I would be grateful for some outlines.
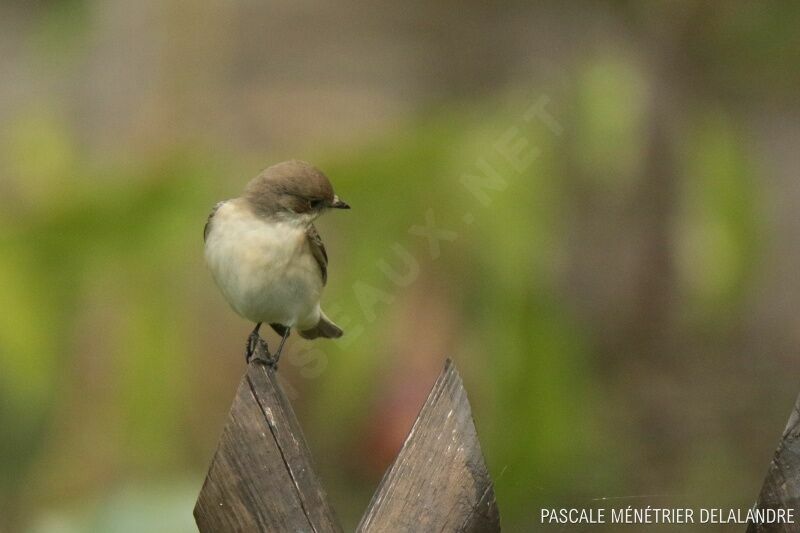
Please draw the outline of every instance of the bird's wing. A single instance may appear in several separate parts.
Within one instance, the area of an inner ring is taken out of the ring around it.
[[[324,286],[327,281],[327,272],[328,258],[325,247],[319,234],[312,223],[307,230],[307,238],[312,254],[319,266],[323,283]]]
[[[211,229],[212,221],[213,218],[218,209],[226,202],[223,201],[216,203],[209,215],[206,223],[204,227],[204,242],[206,241],[209,233]]]
[[[325,247],[319,234],[312,223],[306,231],[307,240],[312,254],[320,269],[320,273],[322,278],[323,286],[327,283],[327,270],[328,258]],[[278,335],[282,336],[286,333],[287,327],[281,324],[273,323],[269,325]],[[307,337],[302,331],[300,335],[306,338],[314,338],[320,335],[325,335],[322,333],[318,334],[313,337]],[[342,330],[339,330],[339,336]],[[334,328],[338,329],[335,325]]]

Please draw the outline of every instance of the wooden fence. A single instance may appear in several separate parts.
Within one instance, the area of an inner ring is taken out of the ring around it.
[[[796,521],[800,521],[800,465],[800,396],[798,396],[789,418],[788,422],[770,465],[755,507],[761,509],[793,509]],[[747,528],[747,533],[777,532],[800,532],[800,522],[791,524],[752,524]]]
[[[296,417],[272,370],[257,362],[252,362],[242,380],[194,511],[195,519],[201,533],[262,532],[322,533],[342,531],[322,485],[314,472],[309,451]],[[427,399],[394,463],[385,474],[358,526],[356,532],[500,532],[500,520],[492,483],[482,454],[462,380],[449,359]],[[800,499],[800,400],[799,396],[764,481],[756,508],[794,508],[797,519]],[[747,533],[800,531],[800,524],[756,524],[748,526]]]
[[[254,532],[342,532],[313,467],[309,451],[294,413],[272,370],[254,361],[241,382],[194,512],[201,533]],[[393,464],[385,475],[357,528],[358,532],[399,532],[448,531],[499,532],[499,516],[492,483],[483,458],[463,384],[453,364],[448,360]]]

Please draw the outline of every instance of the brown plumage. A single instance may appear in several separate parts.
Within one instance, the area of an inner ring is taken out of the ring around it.
[[[335,200],[334,190],[327,176],[314,166],[306,162],[297,160],[290,160],[272,166],[264,170],[247,184],[244,195],[252,206],[265,215],[274,215],[283,210],[295,213],[309,213],[325,207],[332,207]]]

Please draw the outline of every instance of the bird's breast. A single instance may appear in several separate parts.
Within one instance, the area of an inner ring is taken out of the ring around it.
[[[205,250],[206,260],[214,278],[231,306],[242,316],[256,322],[277,322],[292,326],[300,317],[309,313],[318,304],[322,286],[321,275],[308,246],[305,228],[288,222],[264,220],[251,212],[248,208],[233,200],[222,205],[214,215]]]

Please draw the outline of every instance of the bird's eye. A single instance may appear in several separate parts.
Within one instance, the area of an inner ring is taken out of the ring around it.
[[[309,201],[310,208],[315,209],[315,210],[320,208],[323,204],[323,200],[319,199],[313,199]]]

